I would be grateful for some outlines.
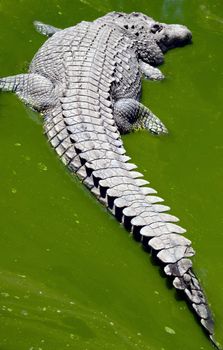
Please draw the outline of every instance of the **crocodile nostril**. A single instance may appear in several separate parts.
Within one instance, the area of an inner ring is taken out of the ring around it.
[[[191,41],[192,39],[192,33],[190,32],[188,32],[187,37],[188,41]]]

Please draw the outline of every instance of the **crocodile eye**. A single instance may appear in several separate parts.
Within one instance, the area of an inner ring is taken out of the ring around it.
[[[151,27],[150,32],[154,34],[157,32],[160,32],[163,28],[163,26],[159,24],[155,23],[157,24],[155,24]]]

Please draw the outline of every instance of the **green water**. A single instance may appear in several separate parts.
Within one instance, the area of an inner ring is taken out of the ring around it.
[[[1,161],[0,188],[0,350],[113,350],[150,350],[208,350],[212,348],[184,301],[177,300],[174,292],[160,275],[158,267],[152,264],[150,258],[126,232],[64,167],[57,158],[43,134],[39,115],[29,111],[14,95],[0,94],[0,157]],[[192,241],[197,253],[193,260],[195,271],[199,276],[206,292],[216,320],[216,338],[223,344],[223,261],[222,256],[223,234],[223,166],[223,121],[222,116],[223,98],[222,48],[223,34],[223,0],[142,0],[138,2],[131,0],[62,0],[0,0],[0,77],[26,71],[31,58],[45,39],[33,30],[32,21],[38,19],[59,27],[66,27],[83,20],[91,20],[111,10],[141,11],[161,21],[186,24],[193,32],[193,45],[170,52],[166,55],[166,62],[161,68],[167,79],[163,82],[144,82],[143,100],[166,124],[170,131],[169,137],[157,138],[143,132],[124,137],[125,146],[135,162],[172,209],[172,213],[180,217],[182,226],[188,228],[188,236]],[[174,332],[168,333],[170,327]]]

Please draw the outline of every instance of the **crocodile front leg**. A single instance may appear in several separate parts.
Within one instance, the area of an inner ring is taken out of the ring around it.
[[[114,117],[119,130],[123,134],[132,131],[140,129],[146,129],[154,134],[163,134],[168,133],[167,129],[164,124],[160,120],[160,119],[153,114],[148,108],[136,100],[128,98],[129,99],[121,99],[116,102],[114,106]]]
[[[159,81],[164,79],[165,77],[161,71],[157,68],[154,67],[149,64],[144,62],[145,61],[140,60],[139,63],[140,69],[145,78],[151,80],[157,80]]]
[[[56,33],[57,32],[61,30],[61,29],[55,27],[47,24],[45,24],[39,21],[34,21],[33,23],[36,30],[38,32],[43,35],[50,37]]]
[[[55,88],[52,82],[48,79],[38,74],[29,73],[31,74],[21,74],[4,78],[0,78],[0,90],[7,91],[15,92],[18,97],[24,102],[32,108],[40,112],[56,105],[57,98],[55,92]]]

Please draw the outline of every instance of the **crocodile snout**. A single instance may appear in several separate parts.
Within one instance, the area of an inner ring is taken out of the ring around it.
[[[176,24],[166,25],[164,23],[162,31],[159,32],[157,36],[157,42],[163,52],[165,52],[170,49],[173,48],[183,46],[188,44],[191,43],[192,39],[192,34],[190,30],[185,26]]]

